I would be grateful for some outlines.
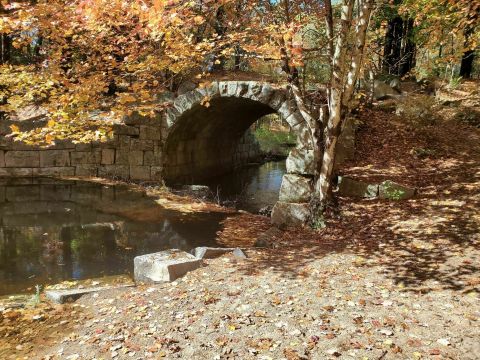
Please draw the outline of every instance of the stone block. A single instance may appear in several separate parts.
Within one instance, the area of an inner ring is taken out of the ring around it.
[[[313,149],[313,141],[310,129],[309,128],[306,124],[307,123],[302,123],[298,125],[293,129],[296,135],[296,139],[297,147],[300,148]]]
[[[378,186],[379,190],[379,199],[400,200],[404,200],[409,199],[415,196],[416,190],[412,188],[407,187],[388,180],[383,182]]]
[[[302,148],[295,148],[291,150],[289,155],[286,161],[286,165],[287,173],[295,174],[308,175],[314,175],[314,151]]]
[[[144,153],[143,164],[146,165],[156,165],[155,162],[154,152],[152,151],[145,151]]]
[[[2,150],[0,150],[0,167],[5,167],[5,162],[4,151]]]
[[[127,125],[145,125],[149,123],[151,118],[144,116],[141,115],[136,111],[129,115],[128,115],[123,118],[123,122]]]
[[[29,177],[33,176],[33,173],[32,168],[0,168],[0,177]]]
[[[35,176],[74,176],[75,174],[75,168],[73,167],[42,167],[40,168],[33,168],[32,171],[32,175]]]
[[[285,91],[281,90],[278,90],[274,92],[270,100],[268,105],[274,110],[278,110],[282,105],[284,102],[286,98],[286,96]]]
[[[286,120],[290,118],[291,115],[295,113],[297,109],[296,108],[295,102],[292,100],[285,100],[280,107],[277,111],[277,112],[281,117],[281,118]],[[288,124],[293,127],[293,126],[297,125],[297,121],[295,120],[296,121],[291,123],[293,124]]]
[[[106,141],[96,141],[92,142],[92,147],[95,149],[111,148],[115,148],[119,147],[119,142],[118,140],[119,136],[117,135],[113,135]]]
[[[74,149],[77,151],[91,151],[92,149],[92,144],[90,143],[79,143],[74,145]]]
[[[88,288],[74,289],[46,290],[45,293],[46,297],[51,301],[60,304],[65,304],[63,303],[74,301],[78,299],[82,296],[87,294],[119,288],[132,287],[134,284],[126,284],[122,285],[109,286],[97,287],[90,287]]]
[[[77,146],[81,145],[86,146],[90,144],[73,144],[71,140],[67,139],[60,139],[54,141],[56,142],[52,145],[48,146],[47,150],[74,150]]]
[[[229,83],[229,88],[231,87],[232,89],[232,91],[229,89],[229,94],[238,97],[243,97],[247,95],[249,91],[249,84],[250,83],[241,81],[236,84],[236,86],[233,82],[231,85]]]
[[[166,123],[168,128],[170,128],[176,121],[180,114],[177,109],[176,109],[172,107],[166,110]],[[142,135],[139,136],[142,138]],[[140,131],[142,131],[141,129],[140,127]]]
[[[239,248],[235,248],[232,253],[233,256],[238,259],[247,259],[247,255]]]
[[[130,148],[130,142],[132,138],[130,136],[126,135],[118,135],[118,148],[125,150],[129,150]]]
[[[170,250],[134,257],[134,278],[136,282],[154,283],[159,282],[171,282],[183,276],[187,273],[200,267],[203,261],[192,255],[177,249],[172,249]]]
[[[129,177],[129,166],[125,165],[101,165],[98,169],[98,176],[103,177],[115,178],[128,179]]]
[[[5,167],[26,168],[40,167],[40,158],[39,151],[6,151],[5,154]]]
[[[9,151],[20,150],[31,151],[38,150],[35,146],[27,144],[23,142],[19,141],[14,141],[10,139],[6,139],[6,144],[5,150],[11,150]]]
[[[338,194],[341,196],[353,197],[364,198],[375,198],[378,196],[379,188],[378,184],[370,184],[360,181],[354,180],[350,178],[344,177],[339,177],[338,190]]]
[[[151,140],[161,140],[161,130],[160,126],[140,126],[140,139]]]
[[[115,152],[115,164],[120,165],[128,165],[129,163],[129,150],[122,149],[122,150],[117,149]]]
[[[98,165],[86,164],[80,164],[82,165],[77,165],[75,168],[75,175],[81,177],[94,177],[98,176]]]
[[[73,165],[90,164],[100,164],[101,160],[101,150],[99,149],[94,149],[96,150],[88,151],[79,151],[71,152],[71,164]]]
[[[151,178],[151,171],[150,166],[130,166],[130,179],[135,180],[150,180]]]
[[[282,182],[279,194],[279,200],[284,202],[301,203],[309,201],[313,192],[313,183],[311,179],[300,175],[292,174],[285,174],[282,179]]]
[[[101,156],[101,164],[104,165],[110,165],[114,164],[115,158],[115,149],[102,149]]]
[[[301,111],[297,111],[295,112],[290,114],[285,120],[290,126],[291,128],[295,128],[299,126],[301,124],[305,122],[304,118],[303,117],[300,112]]]
[[[310,218],[310,212],[309,205],[305,203],[290,203],[278,201],[275,205],[273,209],[271,218],[273,224],[281,228],[289,226],[298,226],[306,224]]]
[[[162,181],[163,179],[163,167],[159,166],[151,166],[151,180],[154,181]]]
[[[228,253],[233,253],[233,251],[237,248],[225,248],[203,247],[196,247],[196,248],[192,250],[192,254],[197,258],[204,259],[210,259],[218,257]]]
[[[127,150],[117,150],[116,153],[115,160],[115,164],[126,165],[130,165],[134,166],[143,165],[143,151],[131,150],[133,151]]]
[[[199,92],[193,91],[191,91],[177,97],[174,102],[174,106],[180,114],[188,110],[195,104],[201,101],[202,100],[202,96]]]
[[[114,133],[119,135],[138,136],[140,133],[139,127],[120,124],[114,124],[113,129]]]
[[[132,166],[133,165],[143,165],[143,160],[144,156],[143,151],[131,150],[128,154],[128,164]]]
[[[154,151],[154,140],[149,140],[134,138],[130,138],[130,150]]]
[[[268,84],[263,84],[263,86],[260,93],[255,96],[256,99],[261,102],[265,104],[268,104],[274,92],[274,89]]]
[[[259,82],[255,81],[251,81],[249,82],[248,91],[246,97],[250,98],[251,99],[256,100],[258,95],[261,93],[263,86],[263,84]]]
[[[40,167],[63,167],[70,166],[70,154],[68,150],[44,150],[40,152]]]

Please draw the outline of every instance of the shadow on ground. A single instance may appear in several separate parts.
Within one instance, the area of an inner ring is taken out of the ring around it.
[[[262,251],[253,263],[241,267],[246,274],[253,274],[269,268],[286,276],[293,277],[305,275],[311,263],[334,254],[353,254],[363,259],[358,266],[369,266],[391,278],[394,282],[403,286],[406,291],[427,292],[437,289],[449,289],[462,292],[480,292],[480,160],[478,145],[480,141],[480,131],[472,127],[459,127],[453,124],[433,130],[435,139],[429,146],[438,148],[439,157],[420,159],[407,155],[408,161],[396,161],[400,153],[410,154],[409,149],[414,146],[408,132],[396,133],[397,151],[384,151],[384,142],[375,143],[380,150],[370,149],[368,159],[363,159],[341,171],[352,176],[359,173],[365,178],[379,180],[391,179],[418,187],[419,195],[414,199],[402,202],[339,199],[340,216],[330,220],[328,228],[317,232],[306,230],[293,230],[285,232],[275,251]],[[390,123],[386,125],[384,117],[372,122],[371,126],[395,127]],[[371,139],[366,134],[364,141],[372,143]],[[456,143],[445,147],[451,140]],[[389,128],[389,132],[394,133],[395,128]],[[361,143],[359,148],[365,150]]]

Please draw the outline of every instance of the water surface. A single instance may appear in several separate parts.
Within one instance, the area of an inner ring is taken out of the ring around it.
[[[170,248],[177,248],[188,251],[197,246],[214,246],[216,236],[226,215],[221,213],[185,214],[165,210],[144,194],[122,186],[107,186],[93,183],[73,181],[59,181],[48,179],[20,179],[0,184],[0,295],[28,291],[36,284],[49,284],[67,280],[130,273],[133,269],[133,257]]]
[[[188,251],[197,246],[217,246],[216,237],[227,215],[223,213],[182,213],[163,209],[151,198],[126,186],[108,186],[90,182],[57,180],[45,178],[29,179],[0,179],[0,295],[33,291],[35,285],[53,284],[65,280],[74,280],[129,273],[133,272],[133,258],[138,255],[174,248]],[[276,201],[285,165],[281,163],[269,163],[259,166],[246,168],[213,180],[210,184],[221,193],[222,198],[238,199],[238,207],[253,212]]]
[[[259,165],[254,165],[238,169],[234,172],[211,179],[205,182],[212,190],[216,195],[217,191],[219,196],[222,200],[228,200],[235,202],[236,208],[256,213],[262,208],[268,205],[273,205],[278,199],[282,178],[286,171],[286,166],[285,161],[277,161],[275,162],[269,162]]]

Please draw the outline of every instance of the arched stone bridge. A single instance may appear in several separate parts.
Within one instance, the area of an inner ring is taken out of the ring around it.
[[[3,135],[0,144],[0,176],[96,176],[148,181],[186,182],[193,183],[209,176],[230,171],[255,156],[258,148],[246,132],[252,124],[264,115],[276,113],[288,123],[297,136],[296,147],[291,151],[287,161],[287,173],[283,179],[278,202],[273,213],[273,221],[279,224],[304,222],[309,215],[307,203],[312,189],[313,159],[311,136],[307,126],[285,88],[280,88],[268,83],[248,81],[221,81],[211,83],[208,87],[196,89],[173,98],[173,106],[153,117],[143,117],[137,114],[127,117],[114,126],[114,138],[109,142],[76,145],[65,141],[48,149],[40,149],[9,141]],[[203,102],[206,97],[210,100],[208,108]]]

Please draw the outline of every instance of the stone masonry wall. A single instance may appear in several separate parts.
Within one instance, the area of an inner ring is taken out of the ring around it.
[[[166,134],[165,125],[161,115],[157,118],[146,118],[138,116],[132,116],[122,124],[114,125],[114,138],[104,143],[74,144],[69,141],[60,141],[54,146],[42,148],[12,141],[3,134],[0,140],[0,176],[28,177],[33,176],[53,176],[100,177],[158,181],[162,179],[162,147],[165,140],[161,133]]]
[[[163,181],[163,147],[168,131],[161,115],[154,119],[137,116],[128,117],[125,124],[114,125],[114,138],[104,143],[74,144],[69,141],[61,141],[57,145],[46,148],[40,148],[13,141],[6,136],[6,131],[1,135],[0,146],[0,177],[58,176],[63,177],[100,177],[115,178],[139,181]],[[235,166],[240,166],[257,159],[260,155],[260,148],[252,133],[248,131],[240,140],[232,160]]]
[[[261,148],[252,131],[249,129],[245,134],[240,140],[238,144],[235,152],[232,159],[235,167],[240,167],[252,162],[257,162],[261,158],[262,154]]]

